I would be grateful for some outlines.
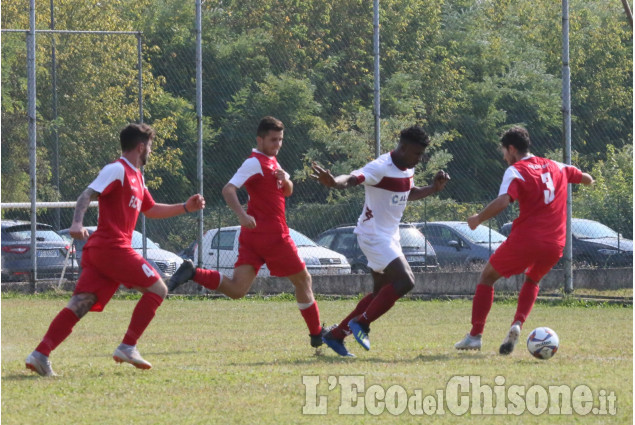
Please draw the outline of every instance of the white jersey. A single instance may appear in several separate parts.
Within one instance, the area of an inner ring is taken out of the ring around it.
[[[351,173],[358,178],[359,182],[365,185],[365,204],[355,230],[356,234],[370,237],[393,238],[399,239],[399,224],[406,206],[409,193],[414,185],[414,168],[408,169],[401,169],[393,163],[392,152],[382,155],[362,168]]]

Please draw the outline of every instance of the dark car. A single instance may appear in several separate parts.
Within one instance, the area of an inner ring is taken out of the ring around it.
[[[576,218],[572,218],[572,259],[575,263],[592,265],[603,267],[628,267],[633,265],[633,241],[629,239],[624,238],[616,232],[604,224],[592,220]],[[512,224],[511,222],[501,226],[501,233],[508,235],[511,232]]]
[[[183,261],[181,257],[169,251],[161,249],[158,244],[146,237],[146,244],[147,260],[161,275],[162,279],[169,279]],[[143,234],[134,230],[131,243],[133,249],[143,256]],[[87,241],[81,241],[75,240],[74,243],[76,250],[77,261],[81,266],[81,259],[83,247]],[[58,232],[68,240],[73,241],[69,233],[69,229],[65,229]],[[95,226],[86,227],[91,235],[96,230]]]
[[[16,280],[29,280],[32,272],[31,231],[31,223],[24,221],[1,221],[1,273],[3,281]],[[64,238],[54,231],[53,227],[46,224],[36,223],[37,278],[59,278],[66,265],[65,277],[72,278],[71,274],[77,267],[77,263],[70,256],[67,262],[67,253],[71,246]]]
[[[468,222],[452,221],[415,223],[416,227],[425,235],[434,248],[436,253],[439,266],[447,266],[451,265],[464,266],[480,265],[486,263],[498,247],[506,240],[505,236],[490,228],[480,225],[474,230],[469,229]]]
[[[349,225],[329,229],[316,237],[316,243],[344,255],[351,265],[351,273],[368,273],[370,270],[367,265],[367,259],[358,244],[357,235],[353,233],[355,226]],[[436,254],[434,249],[431,244],[427,242],[424,236],[413,226],[409,224],[403,223],[399,225],[400,241],[402,250],[412,270],[416,272],[423,271],[430,268],[436,268],[437,264]]]

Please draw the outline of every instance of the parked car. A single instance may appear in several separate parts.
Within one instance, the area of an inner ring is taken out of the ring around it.
[[[203,267],[217,270],[231,277],[233,273],[234,266],[238,256],[238,244],[241,226],[231,226],[218,229],[211,229],[204,233],[202,244],[204,248],[202,252]],[[331,250],[319,246],[312,240],[303,234],[293,229],[289,229],[290,235],[297,247],[299,255],[306,265],[308,272],[312,275],[343,274],[351,274],[351,268],[345,256]],[[271,276],[268,268],[264,264],[259,271],[258,276]],[[194,243],[191,256],[195,261],[198,257],[198,244]],[[187,249],[181,252],[185,255]]]
[[[32,259],[31,252],[31,223],[24,221],[8,221],[1,221],[1,271],[2,281],[15,280],[29,280],[32,272],[31,263]],[[66,262],[67,253],[71,246],[64,238],[54,231],[53,227],[42,223],[36,223],[37,278],[59,278],[66,264],[65,276],[72,278],[71,273],[77,269],[77,264],[71,256]]]
[[[161,275],[164,280],[169,279],[182,263],[183,259],[177,255],[169,251],[160,248],[160,246],[148,238],[146,238],[147,260]],[[139,231],[134,231],[131,242],[132,248],[143,256],[143,236]],[[81,258],[83,248],[87,240],[74,240],[76,251],[77,262],[81,265]],[[58,232],[69,241],[73,241],[69,233],[69,229],[65,229]],[[96,226],[86,227],[91,235],[96,230]]]
[[[494,230],[482,225],[478,226],[475,230],[471,230],[466,222],[454,221],[443,221],[439,222],[415,223],[416,227],[426,236],[436,252],[438,262],[440,266],[456,265],[469,266],[485,263],[501,244],[506,240],[505,236]]]
[[[316,242],[320,245],[331,249],[345,255],[349,262],[353,273],[369,273],[370,270],[367,265],[367,259],[358,244],[357,235],[353,233],[355,226],[347,225],[330,229],[322,233],[316,237]],[[401,223],[399,227],[400,239],[400,243],[404,254],[412,270],[416,272],[424,271],[427,268],[433,268],[437,266],[437,259],[435,251],[431,244],[426,239],[416,228],[409,224]]]
[[[607,226],[599,222],[586,219],[572,218],[572,258],[574,262],[584,264],[605,267],[628,267],[633,265],[633,241],[629,239],[624,238],[616,232]],[[501,228],[501,233],[508,235],[511,231],[512,223],[511,222],[504,224]]]

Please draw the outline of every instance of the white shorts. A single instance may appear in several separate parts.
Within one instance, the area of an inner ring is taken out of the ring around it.
[[[371,237],[357,234],[358,242],[361,249],[368,261],[368,267],[372,269],[373,271],[381,273],[393,260],[403,255],[402,249],[398,239],[394,238],[380,237]]]

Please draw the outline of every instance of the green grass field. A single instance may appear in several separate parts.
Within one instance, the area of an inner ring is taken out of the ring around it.
[[[537,304],[524,328],[521,341],[513,355],[504,358],[496,353],[515,311],[515,301],[496,302],[490,313],[482,352],[456,353],[453,346],[469,328],[471,301],[402,301],[371,327],[372,351],[366,352],[350,337],[346,345],[359,357],[352,359],[339,358],[325,346],[318,355],[308,344],[308,333],[294,302],[288,296],[231,301],[224,299],[166,299],[138,346],[145,358],[154,364],[147,372],[113,362],[111,356],[126,330],[136,299],[123,297],[112,300],[103,313],[90,313],[77,325],[72,335],[50,356],[57,378],[42,378],[25,369],[24,359],[41,339],[54,315],[65,305],[68,297],[2,296],[2,424],[261,424],[463,423],[466,419],[485,424],[534,423],[633,423],[633,309],[628,307],[578,303]],[[498,386],[504,393],[516,385],[526,389],[561,385],[590,387],[597,407],[599,394],[615,394],[616,415],[550,415],[548,410],[537,416],[526,410],[521,416],[465,414],[458,416],[448,411],[428,417],[419,410],[402,409],[388,399],[381,415],[382,391],[398,384],[409,395],[435,396],[439,390],[449,399],[452,393],[447,387],[453,376],[480,376],[481,385]],[[560,351],[549,362],[533,359],[522,344],[531,328],[548,325],[560,335]],[[352,379],[364,379],[365,390],[372,388],[378,392],[362,392],[359,398],[381,403],[365,405],[365,415],[342,414],[338,409],[347,407],[341,397],[349,387],[343,384]],[[341,319],[351,310],[357,300],[320,300],[321,318],[329,324]],[[326,415],[303,415],[304,406],[326,406]],[[303,375],[310,381],[319,378],[319,384],[304,386]]]

